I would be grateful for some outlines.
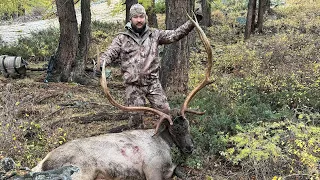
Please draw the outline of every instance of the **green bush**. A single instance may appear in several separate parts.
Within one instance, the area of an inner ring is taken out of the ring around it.
[[[219,152],[223,152],[227,160],[235,162],[236,167],[241,167],[241,173],[245,173],[246,177],[256,176],[258,180],[265,178],[269,179],[279,175],[283,177],[293,174],[304,174],[311,177],[315,171],[316,164],[319,159],[318,144],[313,142],[315,137],[319,135],[320,114],[319,101],[320,97],[319,84],[319,74],[320,70],[319,62],[314,62],[318,58],[317,51],[319,37],[313,32],[317,32],[309,22],[306,24],[307,33],[301,33],[301,28],[295,24],[280,19],[286,29],[279,29],[277,34],[269,34],[267,39],[265,35],[256,35],[245,41],[236,33],[240,31],[232,21],[226,20],[206,30],[206,33],[210,39],[214,52],[214,64],[211,78],[215,80],[211,86],[202,90],[191,103],[192,107],[206,110],[206,115],[195,120],[191,118],[191,131],[196,143],[196,150],[186,163],[196,168],[210,166],[206,161],[207,157],[219,156]],[[191,53],[189,81],[189,87],[195,87],[204,77],[203,70],[206,64],[206,55],[201,43],[197,42],[199,50]],[[281,134],[285,139],[289,139],[288,135],[292,130],[295,134],[297,141],[290,144],[282,144],[274,134]],[[300,122],[310,131],[301,131]],[[311,144],[296,144],[302,141],[311,141]],[[300,139],[299,135],[307,133],[306,139]],[[272,131],[272,135],[263,136],[264,132],[270,133]],[[294,117],[300,121],[293,122]],[[232,148],[236,149],[231,154]],[[285,128],[291,128],[290,132]]]
[[[92,24],[92,39],[90,48],[89,53],[89,57],[96,57],[97,53],[97,48],[100,52],[105,50],[110,44],[117,33],[123,31],[124,29],[124,25],[121,23],[109,23],[97,21],[93,21]]]
[[[15,56],[20,56],[24,58],[30,60],[35,59],[39,59],[43,60],[49,57],[55,53],[58,46],[59,34],[59,28],[51,28],[37,32],[32,32],[30,37],[19,38],[17,43],[13,44],[14,45],[2,43],[0,45],[0,54],[3,54]],[[102,43],[103,47],[99,49],[103,49],[110,43],[112,39],[121,28],[123,28],[123,24],[117,23],[108,23],[93,21],[92,24],[92,32],[93,44]],[[89,56],[91,57],[96,55],[96,49],[94,49],[93,52],[91,51]],[[32,59],[29,57],[33,57]]]
[[[236,98],[232,97],[231,99],[222,91],[215,91],[210,88],[206,88],[201,91],[194,99],[190,105],[194,108],[199,109],[206,112],[206,114],[200,117],[193,117],[189,118],[191,126],[191,132],[197,147],[195,152],[190,160],[193,158],[203,160],[203,154],[216,155],[221,151],[225,151],[226,143],[222,138],[224,133],[228,133],[231,135],[237,134],[237,126],[240,124],[247,124],[256,123],[261,121],[268,122],[277,121],[293,115],[293,112],[286,108],[281,109],[277,109],[277,111],[273,111],[269,103],[263,100],[264,96],[253,90],[246,90],[245,94]],[[201,161],[196,164],[201,164]]]
[[[315,177],[315,174],[319,174],[317,169],[320,158],[320,127],[309,126],[302,122],[287,119],[287,120],[279,122],[261,122],[253,124],[249,124],[244,126],[238,125],[237,128],[238,133],[233,136],[226,136],[226,142],[233,146],[220,153],[228,160],[240,166],[247,171],[248,175],[254,176],[258,179],[266,178],[270,179],[274,176],[285,176],[289,174],[306,174],[311,177]]]
[[[23,37],[18,39],[18,42],[13,45],[5,44],[1,44],[0,47],[0,54],[3,54],[15,56],[20,56],[24,58],[24,59],[28,59],[31,57],[35,57],[35,59],[43,59],[52,55],[55,53],[58,44],[59,36],[59,30],[56,28],[48,28],[50,29],[43,30],[39,32],[32,32],[30,37]]]
[[[228,103],[222,95],[216,92],[212,92],[210,88],[205,88],[196,95],[190,105],[190,108],[194,109],[198,109],[200,111],[205,111],[205,115],[199,116],[198,115],[188,116],[190,123],[191,131],[194,141],[196,147],[194,152],[191,156],[187,158],[186,164],[192,167],[196,168],[200,168],[205,165],[203,164],[206,157],[204,154],[213,155],[225,149],[225,144],[220,138],[222,132],[228,132],[233,131],[235,124],[234,118],[230,114],[230,108]]]
[[[106,33],[111,34],[111,35],[116,33],[120,31],[118,30],[125,27],[124,26],[122,23],[112,23],[112,22],[110,23],[97,21],[93,21],[92,24],[92,32],[99,31],[105,32]]]
[[[155,7],[155,13],[156,13],[159,14],[157,13],[161,14],[165,13],[166,9],[165,4],[165,0],[158,0],[157,2],[156,0]]]

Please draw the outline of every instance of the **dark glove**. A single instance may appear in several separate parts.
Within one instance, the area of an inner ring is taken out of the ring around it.
[[[198,22],[202,20],[203,16],[201,8],[197,8],[195,11],[196,18]]]

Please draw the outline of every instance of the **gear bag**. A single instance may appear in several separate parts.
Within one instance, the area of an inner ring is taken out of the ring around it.
[[[16,56],[0,55],[0,70],[3,75],[7,78],[10,76],[10,77],[15,78],[20,78],[25,76],[26,74],[26,68],[27,64],[26,62],[22,57]]]

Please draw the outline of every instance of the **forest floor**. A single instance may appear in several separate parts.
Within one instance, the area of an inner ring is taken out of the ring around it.
[[[0,148],[4,156],[11,157],[19,161],[23,167],[36,163],[36,159],[29,159],[25,156],[30,155],[34,157],[43,158],[47,152],[65,142],[79,138],[95,136],[116,130],[117,131],[128,124],[128,113],[119,110],[110,104],[106,98],[99,83],[99,78],[95,77],[88,73],[96,84],[86,85],[82,85],[74,83],[53,83],[55,82],[43,83],[46,76],[45,71],[27,71],[27,76],[23,79],[13,79],[0,76],[0,89],[2,97],[0,119],[4,128],[10,120],[15,119],[17,124],[2,131],[6,136],[5,140],[0,138],[1,147]],[[221,163],[213,158],[208,157],[206,168],[198,169],[187,167],[183,167],[190,180],[206,179],[207,176],[216,179],[227,179],[232,171],[224,169]],[[34,141],[43,131],[46,134],[44,139],[48,146],[45,150],[27,152],[23,150],[27,145],[21,145],[16,141],[12,141],[10,137],[14,134],[21,142]],[[124,87],[120,80],[120,74],[117,73],[117,69],[113,69],[113,77],[109,82],[110,91],[113,97],[122,104],[122,96],[124,93]],[[151,114],[145,114],[144,121],[146,128],[153,128],[158,119]],[[17,151],[10,152],[9,149],[18,147],[21,146],[21,154],[16,154]],[[29,67],[35,67],[43,66],[43,63],[31,63]],[[41,125],[41,133],[32,124],[32,123]],[[24,127],[25,131],[21,132],[14,128],[17,126]]]
[[[2,131],[6,137],[0,137],[0,160],[2,155],[6,157],[11,157],[18,161],[22,167],[28,167],[43,158],[47,152],[66,142],[74,139],[95,136],[121,129],[128,124],[129,114],[117,109],[108,102],[99,83],[99,79],[92,77],[96,82],[96,85],[82,85],[74,83],[53,83],[55,82],[43,83],[46,73],[37,71],[33,72],[27,70],[27,76],[23,79],[15,79],[0,77],[0,89],[2,98],[0,118],[3,128],[8,124],[13,125]],[[208,179],[205,177],[213,177],[217,180],[221,179],[229,179],[228,176],[232,175],[232,171],[223,168],[221,161],[208,157],[205,168],[198,169],[185,166],[183,168],[189,179],[196,180]],[[43,131],[45,134],[43,140],[48,145],[47,149],[41,150],[37,150],[25,151],[27,145],[22,143],[22,145],[11,139],[12,136],[17,137],[22,142],[27,142],[38,141],[38,136],[42,135]],[[112,95],[117,101],[121,103],[124,92],[124,85],[115,78],[110,80],[108,85]],[[154,128],[157,118],[151,114],[145,114],[144,121],[146,128]],[[13,151],[8,150],[16,147],[21,148],[21,152]],[[21,132],[13,126],[23,127],[25,130]],[[13,118],[15,121],[16,125],[9,124]],[[42,130],[35,128],[36,124],[40,125]],[[31,156],[36,159],[29,159],[25,156]],[[38,64],[31,64],[31,67],[36,67]]]

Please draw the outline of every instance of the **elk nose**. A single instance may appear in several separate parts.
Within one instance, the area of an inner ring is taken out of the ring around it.
[[[186,146],[186,153],[190,153],[189,154],[193,152],[194,146],[193,145],[190,145]]]

